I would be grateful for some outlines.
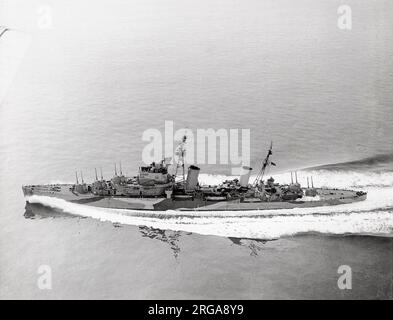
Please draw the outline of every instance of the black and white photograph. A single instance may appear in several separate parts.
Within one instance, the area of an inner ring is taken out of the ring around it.
[[[173,318],[223,316],[234,319],[245,315],[247,300],[393,300],[393,0],[13,0],[0,0],[0,300],[150,300],[140,308],[144,316]],[[200,301],[183,307],[179,301]]]

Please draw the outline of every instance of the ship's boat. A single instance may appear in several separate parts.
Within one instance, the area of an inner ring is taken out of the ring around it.
[[[208,196],[204,198],[208,201],[223,201],[227,200],[227,197],[223,196]]]
[[[174,194],[173,197],[173,199],[189,200],[192,200],[193,198],[193,196],[192,195],[184,194]]]

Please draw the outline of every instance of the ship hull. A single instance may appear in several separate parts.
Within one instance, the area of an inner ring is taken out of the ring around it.
[[[162,197],[149,197],[109,196],[98,196],[91,193],[79,194],[72,191],[72,185],[63,184],[61,185],[29,186],[22,187],[28,203],[31,196],[37,196],[52,197],[75,203],[96,207],[106,208],[136,210],[144,210],[165,211],[169,210],[188,211],[236,211],[259,210],[272,210],[302,208],[332,206],[351,203],[366,200],[367,194],[350,190],[328,189],[316,189],[318,197],[308,197],[291,201],[259,201],[256,198],[254,201],[228,200],[209,200],[197,198],[181,199],[169,199]]]

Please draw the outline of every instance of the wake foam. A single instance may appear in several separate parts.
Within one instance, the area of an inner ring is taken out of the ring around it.
[[[99,208],[67,202],[63,200],[49,197],[32,196],[27,200],[32,203],[40,203],[63,211],[73,215],[128,225],[145,226],[159,229],[190,232],[208,235],[243,238],[270,239],[310,232],[333,234],[354,234],[393,235],[393,189],[384,190],[384,195],[379,195],[379,189],[371,190],[369,200],[362,202],[329,207],[284,209],[278,210],[259,210],[241,212],[237,211],[188,212],[168,211],[163,212]]]
[[[264,239],[270,239],[310,232],[330,234],[359,234],[393,236],[393,173],[359,172],[350,171],[342,172],[331,170],[312,170],[310,171],[298,171],[298,178],[301,185],[306,185],[306,177],[312,175],[316,187],[354,188],[368,192],[367,200],[353,203],[334,206],[272,210],[232,211],[213,211],[205,212],[167,210],[169,211],[151,211],[97,208],[84,205],[67,202],[63,200],[49,197],[33,196],[26,199],[32,203],[38,203],[58,209],[73,215],[128,225],[146,226],[159,229],[192,232],[207,235],[213,235],[229,237]],[[215,184],[234,177],[202,174],[199,179],[205,184]],[[290,177],[289,172],[272,176],[280,183],[290,183]]]

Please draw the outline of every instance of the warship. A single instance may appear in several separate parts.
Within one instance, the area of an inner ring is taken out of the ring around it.
[[[174,153],[179,157],[172,163],[172,158],[166,158],[158,162],[154,162],[147,166],[141,166],[137,175],[133,177],[128,177],[123,174],[121,164],[118,173],[116,165],[114,175],[110,180],[104,179],[102,173],[99,179],[95,168],[95,181],[91,183],[85,183],[82,171],[79,178],[76,171],[76,180],[74,184],[25,185],[21,187],[28,203],[31,196],[40,196],[53,197],[76,203],[97,207],[120,209],[165,211],[169,210],[188,211],[221,211],[283,209],[340,205],[365,200],[367,196],[367,192],[332,188],[314,187],[313,177],[307,178],[307,187],[302,187],[298,181],[297,172],[291,173],[291,184],[279,184],[271,177],[265,181],[264,176],[268,167],[277,165],[270,160],[273,154],[272,143],[254,179],[250,182],[252,167],[243,166],[239,177],[214,185],[203,185],[198,180],[200,168],[194,165],[188,166],[186,175],[185,154],[185,145],[187,137],[185,135]],[[170,173],[172,164],[174,173]]]

